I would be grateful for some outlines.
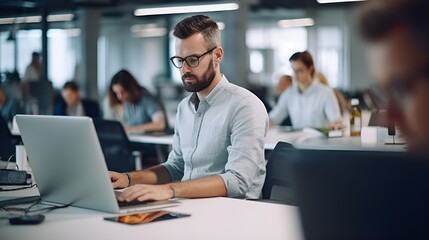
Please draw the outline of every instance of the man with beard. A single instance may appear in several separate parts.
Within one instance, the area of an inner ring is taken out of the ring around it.
[[[193,94],[185,99],[179,104],[176,120],[173,148],[166,163],[145,170],[126,173],[110,172],[113,188],[122,188],[129,187],[117,198],[121,201],[143,200],[162,200],[178,197],[189,198],[225,196],[240,198],[259,198],[265,177],[264,143],[268,125],[268,116],[263,104],[255,95],[244,89],[228,82],[225,76],[221,74],[220,65],[224,55],[221,45],[220,31],[216,23],[207,16],[197,15],[183,20],[176,25],[174,30],[176,55],[169,59],[180,71],[185,89]]]

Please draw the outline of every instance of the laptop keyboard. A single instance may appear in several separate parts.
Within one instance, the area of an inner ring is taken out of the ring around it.
[[[122,201],[117,201],[120,208],[121,207],[126,207],[140,205],[148,203],[155,202],[152,200],[142,201],[134,200],[130,202]],[[115,191],[115,196],[118,197],[121,193],[120,191]]]

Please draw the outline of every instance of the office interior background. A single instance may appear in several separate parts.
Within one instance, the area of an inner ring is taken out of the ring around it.
[[[222,42],[225,54],[221,69],[230,81],[250,89],[273,104],[272,96],[280,75],[285,74],[292,75],[288,59],[294,52],[309,50],[314,57],[316,69],[326,76],[330,86],[343,92],[347,98],[364,92],[374,84],[368,70],[362,43],[354,25],[360,2],[325,3],[321,0],[243,0],[232,2],[208,0],[204,1],[146,0],[6,0],[0,2],[0,68],[2,85],[12,84],[22,78],[26,67],[30,63],[32,51],[41,52],[43,68],[46,72],[45,78],[50,81],[56,90],[60,90],[66,81],[74,80],[79,83],[83,96],[101,101],[106,95],[112,76],[121,69],[128,69],[145,88],[160,96],[166,106],[168,117],[173,119],[178,102],[186,95],[182,87],[179,72],[169,61],[169,57],[174,56],[174,39],[172,29],[176,23],[185,17],[197,14],[205,14],[217,21],[222,33]],[[191,6],[182,13],[140,16],[145,9],[156,7],[172,7],[177,10],[179,6]],[[195,13],[185,12],[191,9],[208,4],[210,12],[200,11]],[[28,106],[29,102],[21,102],[24,113],[34,113],[34,108]],[[17,89],[9,91],[10,96],[20,101],[20,93]],[[36,113],[49,113],[50,110],[39,106]],[[219,6],[229,7],[229,10],[213,11]]]

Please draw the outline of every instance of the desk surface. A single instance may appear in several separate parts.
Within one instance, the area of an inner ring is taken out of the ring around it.
[[[168,145],[172,145],[173,143],[173,135],[154,136],[155,135],[129,135],[129,140],[133,142],[144,143],[157,144]]]
[[[360,137],[355,137],[345,136],[341,137],[331,138],[326,137],[319,133],[308,131],[309,132],[304,131],[288,132],[284,131],[280,128],[272,128],[268,130],[265,146],[265,149],[270,150],[274,149],[274,148],[279,141],[287,142],[293,144],[297,148],[318,149],[341,150],[360,150],[383,151],[405,151],[405,145],[385,145],[384,143],[368,144],[363,144]]]
[[[147,224],[131,226],[103,220],[109,213],[102,213],[84,209],[71,207],[64,209],[58,209],[47,214],[44,222],[39,225],[31,226],[11,226],[7,220],[0,220],[0,234],[2,240],[55,239],[74,239],[110,239],[114,240],[121,239],[201,239],[209,240],[213,239],[268,239],[272,240],[281,239],[293,239],[298,240],[303,239],[302,232],[299,221],[298,209],[293,206],[227,198],[208,198],[204,199],[184,199],[179,206],[167,208],[171,211],[191,214],[191,217],[158,222]]]
[[[405,151],[405,145],[386,145],[382,143],[372,144],[362,144],[360,137],[353,137],[347,136],[335,138],[329,138],[313,133],[299,131],[293,132],[287,132],[278,127],[275,127],[268,130],[264,148],[267,150],[272,150],[279,141],[288,142],[299,148],[342,150],[369,150],[392,151]],[[173,135],[165,135],[161,136],[151,135],[128,135],[131,142],[167,145],[173,145]],[[20,134],[18,128],[14,128],[11,134],[19,136]]]

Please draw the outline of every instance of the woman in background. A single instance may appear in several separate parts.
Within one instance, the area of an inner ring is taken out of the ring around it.
[[[148,90],[138,84],[137,80],[126,70],[121,70],[113,76],[111,83],[111,87],[116,96],[119,101],[123,102],[124,117],[125,129],[127,133],[141,133],[159,131],[164,131],[166,128],[166,117],[161,104]]]
[[[302,128],[306,127],[323,128],[329,127],[334,128],[342,128],[341,115],[338,102],[333,90],[319,81],[315,79],[315,69],[313,59],[311,55],[307,50],[303,52],[298,52],[292,55],[289,60],[294,73],[292,86],[282,93],[276,105],[270,113],[270,123],[278,125],[288,116],[290,116],[293,128]]]
[[[115,93],[112,88],[112,85],[110,85],[106,96],[103,101],[103,118],[109,120],[113,120],[118,121],[124,124],[124,109],[123,102],[117,98],[117,97]]]

